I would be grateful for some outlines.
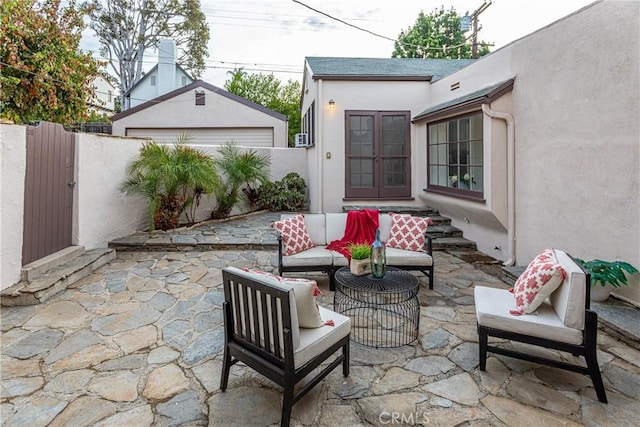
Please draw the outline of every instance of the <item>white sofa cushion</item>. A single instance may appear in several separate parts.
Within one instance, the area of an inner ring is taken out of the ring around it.
[[[526,314],[519,316],[513,316],[508,312],[515,307],[515,302],[512,294],[507,290],[478,286],[474,290],[476,313],[478,324],[482,326],[543,338],[574,344],[581,344],[583,339],[582,330],[567,327],[548,302],[544,302],[534,314]]]
[[[405,266],[429,266],[433,265],[433,258],[427,253],[387,247],[386,250],[386,261],[388,266],[396,266],[400,265]]]
[[[550,301],[559,317],[563,320],[565,326],[582,330],[584,329],[586,296],[586,275],[582,270],[564,251],[558,250],[554,250],[557,261],[562,265],[566,273],[566,277],[556,291],[551,294]]]
[[[320,314],[324,320],[333,320],[333,326],[327,325],[313,329],[300,329],[300,344],[294,352],[294,364],[296,369],[301,367],[315,357],[349,334],[351,329],[351,322],[350,318],[322,307],[320,307]]]
[[[314,247],[292,255],[283,257],[282,261],[283,267],[296,267],[319,266],[328,266],[332,265],[332,252],[323,246],[314,246]]]
[[[326,241],[329,243],[343,238],[345,233],[346,227],[347,213],[325,213],[326,221]]]

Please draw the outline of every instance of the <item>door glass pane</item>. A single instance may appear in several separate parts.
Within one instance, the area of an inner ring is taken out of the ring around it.
[[[406,130],[405,125],[405,116],[383,116],[382,121],[382,144],[383,156],[400,155],[404,155],[405,153]]]
[[[349,138],[350,143],[349,148],[349,154],[352,156],[372,156],[374,153],[374,136],[373,116],[351,116],[349,122],[350,127],[349,132],[350,133]]]
[[[405,185],[405,159],[386,159],[383,163],[383,184],[386,186],[401,186]]]
[[[374,178],[373,169],[373,159],[350,159],[350,173],[349,182],[351,187],[365,188],[369,188],[373,187]]]

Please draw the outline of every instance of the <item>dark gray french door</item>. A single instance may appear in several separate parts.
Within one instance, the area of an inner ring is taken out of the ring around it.
[[[345,194],[346,198],[384,199],[411,197],[410,172],[410,111],[346,111],[345,166],[346,173]]]

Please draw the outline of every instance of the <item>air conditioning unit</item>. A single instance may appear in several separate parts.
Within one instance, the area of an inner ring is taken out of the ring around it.
[[[308,135],[307,133],[297,133],[299,134],[295,134],[295,140],[294,138],[296,148],[305,147],[310,147]]]

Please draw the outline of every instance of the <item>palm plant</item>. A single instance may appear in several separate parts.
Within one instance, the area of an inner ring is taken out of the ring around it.
[[[228,217],[232,209],[247,199],[247,194],[253,193],[256,186],[268,182],[269,174],[270,160],[268,156],[260,154],[253,150],[242,152],[234,143],[230,142],[218,148],[219,157],[213,159],[217,169],[222,177],[214,187],[213,192],[216,198],[217,205],[211,214],[211,218],[224,218]],[[244,186],[246,186],[246,191],[242,192]]]
[[[219,179],[215,167],[213,159],[201,151],[185,145],[191,137],[181,134],[172,145],[158,144],[152,141],[145,144],[141,147],[139,156],[132,161],[127,167],[127,179],[121,184],[121,192],[142,195],[148,200],[149,230],[157,228],[167,230],[178,226],[181,214],[189,207],[193,207],[191,211],[187,213],[187,220],[192,221],[197,207],[202,194],[211,192]]]

